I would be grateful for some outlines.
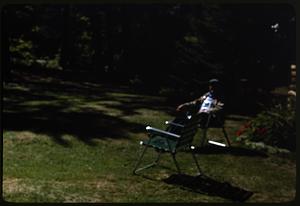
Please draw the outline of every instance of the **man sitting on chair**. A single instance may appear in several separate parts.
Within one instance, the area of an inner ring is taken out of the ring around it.
[[[177,111],[199,115],[199,125],[203,132],[200,146],[203,147],[206,140],[206,135],[207,129],[213,127],[218,128],[222,128],[223,133],[227,143],[227,147],[231,145],[224,127],[225,117],[224,109],[224,105],[222,95],[220,92],[220,85],[218,79],[210,79],[209,82],[209,91],[200,97],[193,101],[182,104],[177,107]],[[212,140],[207,142],[213,142]],[[223,143],[222,146],[226,146]]]
[[[210,127],[211,123],[215,123],[221,126],[224,124],[224,116],[223,111],[224,105],[220,92],[220,87],[218,79],[213,79],[209,80],[209,91],[200,97],[191,102],[187,102],[178,106],[176,110],[179,111],[191,111],[191,113],[196,113],[200,115],[200,121],[199,123],[201,128],[206,129]]]

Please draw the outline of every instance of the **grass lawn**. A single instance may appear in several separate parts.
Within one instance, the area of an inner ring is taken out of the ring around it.
[[[139,141],[147,138],[144,127],[148,125],[163,128],[163,122],[174,118],[173,108],[162,97],[137,94],[124,87],[117,88],[86,82],[77,83],[62,79],[36,77],[32,76],[26,80],[25,75],[20,82],[4,85],[3,104],[3,198],[9,202],[129,202],[230,202],[235,201],[225,192],[217,192],[218,187],[202,187],[201,191],[194,191],[181,185],[171,184],[167,180],[174,173],[175,167],[169,154],[162,157],[162,164],[167,168],[157,167],[146,170],[140,175],[133,175],[132,171],[140,150]],[[286,202],[294,200],[296,191],[296,164],[294,159],[270,155],[266,156],[244,149],[239,149],[239,145],[234,144],[234,149],[228,150],[214,148],[198,151],[196,155],[202,170],[209,178],[219,185],[227,183],[233,188],[239,188],[254,193],[245,202],[256,202],[271,203]],[[236,131],[248,118],[231,114],[226,121],[226,129],[232,140]],[[196,171],[190,153],[183,152],[178,155],[178,159],[185,174],[195,175]],[[220,141],[221,131],[214,129],[210,129],[208,137]],[[154,152],[149,152],[145,158],[145,163],[154,157]],[[194,139],[196,146],[199,141],[200,133]]]

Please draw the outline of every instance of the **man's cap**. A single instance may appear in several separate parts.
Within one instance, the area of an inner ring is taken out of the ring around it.
[[[210,79],[209,82],[209,84],[212,84],[219,83],[219,80],[217,79]]]

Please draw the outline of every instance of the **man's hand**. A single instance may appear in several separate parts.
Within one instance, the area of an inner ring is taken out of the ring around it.
[[[176,109],[176,111],[181,111],[184,106],[184,104],[179,105]]]

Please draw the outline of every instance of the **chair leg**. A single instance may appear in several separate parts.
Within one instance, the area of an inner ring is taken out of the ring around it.
[[[204,128],[202,128],[202,136],[200,142],[200,147],[203,147],[207,139],[207,131],[209,127],[210,119],[211,121],[211,115],[213,114],[208,114],[206,123]]]
[[[145,153],[148,148],[148,146],[146,146],[142,152],[137,162],[133,171],[133,172],[135,175],[138,169],[136,168],[138,168]]]
[[[176,167],[179,174],[181,174],[181,169],[180,171],[179,165],[176,159],[175,154],[176,153],[171,153],[172,157]]]
[[[207,128],[203,128],[202,130],[202,134],[200,142],[200,147],[203,147],[205,143],[205,142],[207,139],[207,131],[208,129]]]
[[[210,121],[212,114],[210,113],[207,118],[207,121],[205,127],[206,128],[210,127],[209,126]]]
[[[159,164],[158,163],[160,159],[160,157],[162,153],[161,151],[158,151],[158,155],[156,161],[155,159],[155,164]]]
[[[192,150],[192,155],[198,170],[199,171],[199,175],[203,173],[202,172],[199,165],[195,155],[193,151]]]
[[[227,133],[224,127],[222,127],[222,130],[225,138],[228,146],[229,146],[230,148],[231,144],[228,137]]]
[[[149,164],[143,167],[139,168],[138,168],[140,165],[143,157],[146,152],[146,151],[148,148],[148,146],[146,146],[141,155],[140,156],[140,157],[133,171],[134,174],[137,174],[137,172],[143,170],[154,166],[157,165],[160,159],[160,157],[162,153],[161,151],[158,151],[158,154],[156,160]]]

